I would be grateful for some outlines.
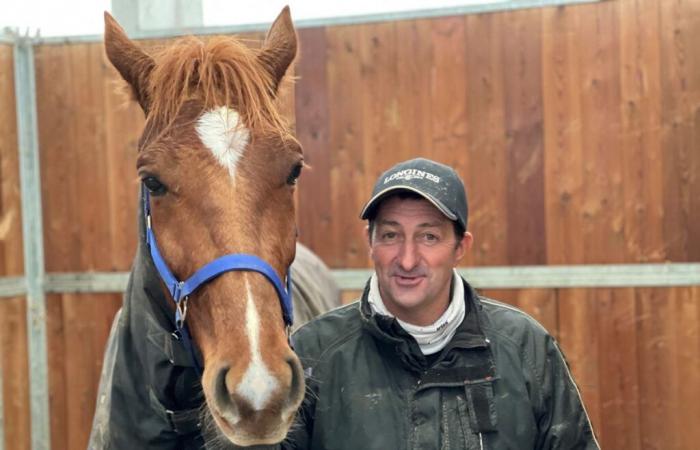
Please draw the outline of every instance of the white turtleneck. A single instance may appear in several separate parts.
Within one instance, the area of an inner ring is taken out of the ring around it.
[[[419,345],[423,355],[429,355],[439,352],[449,343],[465,316],[464,287],[461,279],[454,269],[452,280],[452,297],[447,309],[433,324],[425,326],[419,326],[407,323],[397,318],[396,319],[403,329],[413,336]],[[370,288],[368,296],[368,301],[374,313],[385,316],[394,317],[386,308],[380,294],[376,273],[370,279]]]

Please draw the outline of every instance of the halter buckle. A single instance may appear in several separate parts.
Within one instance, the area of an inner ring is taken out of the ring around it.
[[[187,305],[189,297],[190,296],[186,296],[176,303],[176,326],[178,330],[183,328],[187,313]]]

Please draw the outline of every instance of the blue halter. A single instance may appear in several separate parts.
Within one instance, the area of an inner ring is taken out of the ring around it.
[[[194,352],[194,348],[185,323],[188,297],[202,285],[210,280],[230,271],[253,271],[262,274],[273,284],[280,300],[285,325],[290,329],[293,323],[293,309],[291,285],[291,273],[288,269],[285,287],[276,272],[269,264],[257,256],[248,254],[230,254],[219,257],[203,266],[185,281],[180,281],[175,277],[160,253],[152,227],[149,190],[142,185],[143,209],[146,225],[146,241],[155,266],[172,297],[176,305],[175,320],[176,329],[175,336],[180,339],[191,354],[195,369],[201,376],[202,370]]]

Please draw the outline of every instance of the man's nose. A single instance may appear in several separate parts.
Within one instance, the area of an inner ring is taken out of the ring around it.
[[[399,256],[399,264],[402,270],[406,271],[410,271],[415,268],[419,260],[418,249],[414,242],[409,240],[403,243]]]

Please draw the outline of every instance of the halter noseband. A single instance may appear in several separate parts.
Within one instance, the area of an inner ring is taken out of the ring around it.
[[[274,269],[266,262],[257,256],[243,253],[226,255],[219,257],[200,268],[185,281],[180,281],[175,277],[160,253],[152,227],[150,204],[150,197],[148,189],[142,185],[143,210],[146,223],[146,241],[155,266],[173,299],[176,307],[175,318],[176,331],[175,335],[190,352],[196,370],[201,376],[202,370],[194,352],[194,348],[185,323],[187,308],[187,303],[189,296],[205,283],[229,271],[250,271],[257,272],[265,276],[274,286],[281,303],[284,322],[289,331],[293,323],[293,310],[291,284],[291,272],[288,268],[285,287]]]

